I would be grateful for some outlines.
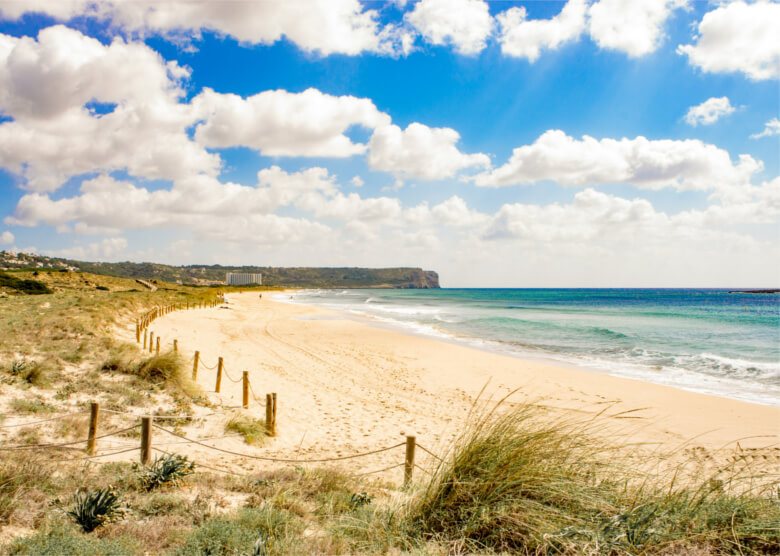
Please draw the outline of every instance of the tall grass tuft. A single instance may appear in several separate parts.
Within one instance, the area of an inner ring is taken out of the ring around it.
[[[661,552],[675,547],[712,549],[718,552],[764,552],[780,546],[780,506],[765,481],[762,486],[751,477],[734,475],[693,483],[689,481],[675,488],[672,483],[640,475],[619,464],[620,446],[608,449],[598,438],[598,423],[569,424],[547,418],[529,404],[499,416],[495,411],[482,415],[454,446],[448,458],[434,472],[433,477],[408,504],[405,527],[413,534],[471,551],[507,551],[513,553],[601,553],[608,554]]]

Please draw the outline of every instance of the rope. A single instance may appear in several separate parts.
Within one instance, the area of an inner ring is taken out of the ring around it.
[[[261,404],[265,404],[266,400],[258,399],[253,389],[250,380],[249,384],[249,388],[252,395],[252,396],[257,403]]]
[[[431,475],[433,474],[429,471],[416,464],[414,464],[414,467],[427,474]]]
[[[330,458],[303,460],[263,457],[235,452],[219,448],[205,444],[196,440],[191,439],[153,424],[153,427],[172,435],[213,450],[236,456],[266,461],[293,463],[317,463],[333,461],[338,461],[371,455],[394,449],[405,445],[405,443],[400,443],[396,445],[369,452],[346,456]]]
[[[70,446],[88,441],[88,439],[79,440],[65,443],[30,444],[28,445],[4,446],[0,447],[3,449],[22,449],[46,447],[61,447]],[[112,436],[135,429],[140,425],[136,424],[131,427],[103,435],[95,437],[95,440]]]
[[[50,461],[46,463],[56,463],[76,461],[86,460],[91,459],[111,456],[126,453],[140,449],[140,446],[135,446],[135,447],[114,452],[109,453],[90,456],[81,457],[77,458],[70,458]]]
[[[223,373],[231,382],[236,383],[240,382],[242,379],[243,378],[237,379],[235,380],[231,378],[226,369],[224,365],[223,366]],[[250,386],[251,388],[251,383]]]
[[[11,428],[23,426],[34,425],[48,422],[58,420],[74,415],[79,415],[87,413],[85,412],[78,412],[74,413],[70,413],[48,419],[30,422],[20,423],[9,425],[4,425],[0,426],[0,429]],[[2,416],[3,419],[7,417],[7,414]]]
[[[220,469],[206,465],[199,462],[193,462],[198,466],[196,467],[201,467],[207,469],[240,477],[244,478],[248,477],[246,475],[226,470]],[[167,455],[173,455],[172,453],[153,447],[152,449]]]
[[[444,462],[444,459],[443,459],[432,452],[423,446],[419,444],[416,444],[416,447],[422,449],[422,450],[436,459],[441,462]]]
[[[188,419],[203,418],[214,415],[218,413],[213,413],[201,416],[193,415],[167,415],[145,414],[135,414],[130,412],[126,412],[107,409],[101,409],[100,412],[105,412],[123,415],[131,416],[136,418],[140,418],[149,417],[156,419]]]
[[[405,464],[398,464],[382,469],[372,471],[358,474],[355,476],[359,477],[373,474],[388,471],[404,465]]]
[[[199,365],[201,365],[208,370],[214,370],[217,368],[218,364],[218,362],[213,366],[209,366],[202,362],[204,361],[200,360],[199,363]]]

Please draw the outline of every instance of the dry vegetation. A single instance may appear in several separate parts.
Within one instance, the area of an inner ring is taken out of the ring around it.
[[[26,449],[46,437],[84,439],[88,418],[82,414],[40,426],[0,428],[0,515],[0,554],[89,554],[457,554],[777,554],[780,543],[780,504],[776,479],[735,461],[731,467],[713,471],[684,467],[654,475],[630,469],[627,448],[600,442],[597,422],[562,423],[528,404],[507,412],[500,408],[486,408],[450,449],[442,463],[407,488],[351,476],[333,468],[292,468],[254,472],[249,477],[214,473],[180,457],[161,458],[147,468],[126,463],[59,462],[84,453],[52,448]],[[193,405],[208,403],[189,380],[179,357],[169,351],[153,357],[114,339],[116,325],[129,323],[148,306],[211,296],[211,290],[167,286],[152,294],[129,280],[68,273],[41,273],[38,277],[54,294],[0,298],[0,413],[35,420],[77,409],[96,398],[106,408],[163,408],[189,422]],[[264,423],[237,414],[225,427],[254,443],[265,437]],[[123,426],[120,416],[105,415],[105,431]]]

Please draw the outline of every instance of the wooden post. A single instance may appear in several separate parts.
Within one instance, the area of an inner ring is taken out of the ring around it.
[[[274,403],[272,394],[266,394],[266,430],[268,435],[272,437],[276,435],[275,433],[274,412]]]
[[[178,341],[179,340],[175,339],[173,341],[173,348],[174,352],[178,352]]]
[[[159,355],[160,351],[160,339],[159,335],[156,339],[156,354]]]
[[[141,449],[141,461],[143,465],[148,465],[151,459],[152,437],[152,416],[148,417],[142,417]]]
[[[192,377],[192,380],[195,381],[197,380],[198,367],[199,361],[199,351],[195,351],[194,358]]]
[[[223,358],[219,356],[218,360],[218,364],[216,381],[215,390],[216,393],[220,393],[222,376],[223,370]]]
[[[273,409],[272,414],[272,419],[274,436],[276,435],[277,411],[277,395],[276,393],[272,393],[272,405]]]
[[[154,332],[150,332],[149,341],[149,353],[152,353],[153,349]]]
[[[99,405],[97,402],[91,402],[91,408],[87,446],[87,454],[91,456],[94,455],[98,425]]]
[[[148,329],[146,328],[144,328],[143,351],[144,350],[145,352],[147,345]]]
[[[140,324],[137,318],[136,323],[136,339],[137,343],[140,343]]]
[[[404,485],[407,485],[411,481],[413,472],[415,456],[416,440],[416,436],[406,436],[406,451],[404,467]]]
[[[249,405],[249,371],[243,371],[243,391],[242,402],[243,408],[247,409]]]

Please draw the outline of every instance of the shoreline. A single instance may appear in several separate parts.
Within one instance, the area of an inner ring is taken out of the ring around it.
[[[294,300],[290,301],[276,298],[275,302],[293,304],[330,311],[347,319],[374,327],[416,337],[428,339],[484,352],[576,371],[625,379],[658,386],[662,386],[676,390],[768,407],[780,409],[780,395],[775,399],[771,393],[753,392],[749,395],[729,396],[721,391],[726,387],[739,388],[746,385],[725,377],[699,376],[702,380],[715,382],[712,387],[676,382],[660,374],[661,380],[649,380],[650,368],[628,362],[623,363],[621,370],[610,369],[604,364],[589,364],[553,354],[542,353],[538,355],[511,348],[499,341],[461,334],[439,327],[434,324],[421,324],[386,318],[360,311],[323,306]],[[279,293],[293,293],[309,291],[308,289],[289,289]]]
[[[447,446],[466,426],[475,401],[497,400],[515,391],[509,403],[535,403],[561,415],[587,419],[602,413],[611,437],[641,444],[644,455],[675,450],[713,461],[725,461],[737,446],[767,456],[770,467],[780,462],[780,451],[775,448],[780,432],[780,411],[776,408],[531,361],[371,326],[319,307],[259,298],[256,293],[229,294],[227,307],[173,313],[155,322],[153,328],[165,340],[178,339],[180,353],[187,358],[197,348],[205,365],[211,366],[218,356],[224,357],[226,370],[234,378],[247,369],[257,396],[274,391],[279,395],[278,436],[262,449],[263,453],[281,457],[334,457],[396,444],[406,435],[415,433],[420,443],[434,450]],[[213,372],[203,368],[197,377],[199,386],[226,405],[241,403],[241,384],[223,381],[221,395],[213,394]],[[371,461],[344,465],[375,467],[398,463],[392,454],[380,454]],[[262,407],[252,402],[248,413],[260,419],[264,415]],[[220,424],[209,423],[198,434],[217,434]],[[236,439],[234,449],[244,444]]]

